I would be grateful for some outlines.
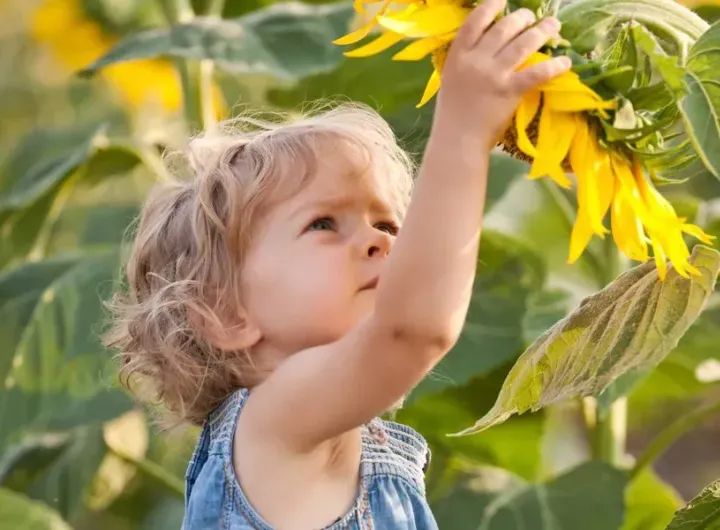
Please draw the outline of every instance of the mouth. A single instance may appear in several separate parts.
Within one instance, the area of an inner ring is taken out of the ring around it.
[[[374,289],[377,287],[378,282],[378,278],[376,277],[375,277],[362,286],[361,291],[367,290]]]

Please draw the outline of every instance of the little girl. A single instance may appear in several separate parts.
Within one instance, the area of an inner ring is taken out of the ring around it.
[[[202,432],[187,472],[184,529],[338,530],[343,529],[437,529],[424,494],[424,470],[430,458],[424,438],[406,426],[377,419],[415,386],[456,343],[466,317],[475,273],[490,151],[505,130],[523,93],[569,69],[568,58],[557,58],[518,72],[518,66],[560,30],[555,18],[536,23],[533,12],[521,9],[495,23],[505,0],[486,0],[461,27],[447,59],[432,132],[411,200],[412,170],[410,158],[397,146],[391,129],[374,112],[354,104],[278,126],[251,121],[255,129],[193,142],[190,159],[195,175],[191,181],[162,186],[143,209],[127,271],[129,292],[116,300],[119,315],[108,342],[121,351],[126,375],[137,373],[150,380],[166,407],[181,418],[202,426]]]

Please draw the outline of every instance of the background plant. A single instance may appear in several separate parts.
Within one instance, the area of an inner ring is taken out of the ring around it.
[[[349,2],[218,1],[60,0],[25,2],[1,1],[0,237],[0,529],[25,527],[91,529],[178,528],[182,513],[182,477],[196,431],[157,432],[147,415],[118,387],[110,356],[97,341],[104,319],[101,302],[116,281],[122,250],[121,241],[150,185],[166,177],[159,162],[163,148],[180,146],[187,134],[251,103],[292,110],[317,97],[339,96],[367,102],[383,113],[411,152],[421,154],[433,108],[414,109],[432,67],[422,63],[391,63],[387,54],[360,61],[346,61],[331,41],[356,23]],[[674,350],[656,367],[623,375],[598,397],[560,401],[534,413],[516,416],[474,437],[446,437],[469,426],[491,409],[514,362],[536,338],[628,267],[607,243],[595,240],[575,266],[564,263],[575,209],[574,198],[561,190],[525,179],[527,165],[497,152],[493,155],[489,205],[474,299],[462,339],[455,350],[417,390],[398,418],[422,430],[434,449],[427,490],[442,529],[666,529],[676,510],[720,474],[720,460],[711,451],[712,427],[666,451],[686,433],[714,424],[720,404],[720,307],[717,293],[711,294],[703,312]],[[682,182],[662,188],[680,213],[712,235],[720,234],[720,182],[695,158],[671,176]],[[681,512],[671,528],[710,528],[720,503],[711,487],[696,503],[702,514]],[[119,57],[139,59],[103,68],[91,79],[78,78],[74,72],[105,56],[101,66]],[[718,8],[706,5],[696,7],[710,21]],[[140,46],[132,36],[156,27]],[[720,60],[710,53],[710,67]]]

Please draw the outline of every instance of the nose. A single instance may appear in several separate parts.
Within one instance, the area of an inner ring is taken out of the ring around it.
[[[372,228],[365,244],[365,255],[370,258],[375,257],[384,257],[388,255],[392,246],[394,238],[388,233],[385,231]]]

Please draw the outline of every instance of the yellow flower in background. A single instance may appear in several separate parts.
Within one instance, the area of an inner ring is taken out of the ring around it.
[[[578,213],[571,237],[568,262],[575,262],[586,249],[593,235],[603,238],[610,232],[602,223],[610,209],[613,237],[618,248],[631,259],[642,261],[649,259],[648,245],[652,246],[660,278],[665,279],[668,258],[681,276],[699,273],[688,261],[690,254],[682,234],[688,234],[709,244],[713,239],[697,227],[678,217],[670,203],[657,192],[638,161],[603,145],[593,128],[597,116],[609,120],[608,112],[616,108],[616,101],[605,101],[574,72],[569,71],[541,85],[523,97],[514,115],[514,124],[503,142],[517,157],[532,160],[529,178],[533,179],[548,176],[562,188],[570,188],[572,183],[565,169],[576,174]],[[335,41],[339,45],[355,44],[365,38],[378,25],[381,29],[380,35],[363,45],[344,54],[348,57],[366,57],[380,53],[407,39],[413,41],[393,56],[393,60],[418,61],[431,55],[434,69],[418,107],[426,103],[439,91],[442,71],[448,51],[459,29],[471,11],[464,0],[403,0],[399,2],[372,0],[356,0],[354,6],[360,12],[364,12],[364,4],[381,4],[377,14],[357,30]],[[536,52],[519,69],[525,68],[549,59],[549,55]],[[533,143],[529,130],[538,142]]]
[[[31,32],[36,41],[48,45],[57,59],[69,70],[76,71],[87,66],[108,51],[120,39],[103,33],[102,28],[95,22],[87,17],[83,11],[82,0],[44,0],[34,12],[31,21]],[[182,96],[179,78],[172,64],[167,61],[149,59],[117,64],[102,69],[100,74],[132,108],[138,109],[149,104],[156,103],[168,111],[175,111],[181,107]]]

